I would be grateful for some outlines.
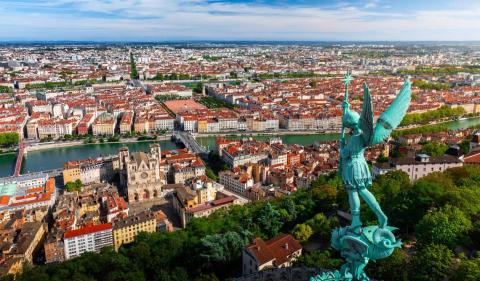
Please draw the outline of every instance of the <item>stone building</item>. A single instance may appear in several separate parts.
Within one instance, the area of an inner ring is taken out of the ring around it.
[[[193,218],[206,217],[218,210],[223,208],[227,208],[235,204],[243,204],[244,202],[237,197],[223,191],[223,186],[209,179],[205,175],[192,180],[188,186],[182,186],[176,189],[173,198],[173,208],[180,218],[180,222],[184,228]]]
[[[302,247],[300,243],[290,235],[286,234],[281,234],[267,241],[260,238],[255,238],[252,244],[243,249],[242,254],[243,267],[242,269],[243,275],[252,274],[270,268],[283,268],[290,267],[295,260],[302,255]]]
[[[372,172],[373,176],[383,175],[390,171],[396,170],[400,170],[408,174],[411,181],[415,181],[433,172],[442,172],[450,168],[460,167],[463,166],[463,162],[456,157],[450,155],[434,156],[429,156],[424,154],[420,154],[415,157],[409,157],[391,158],[389,162],[383,163],[376,163],[373,167]]]
[[[79,180],[84,184],[97,183],[105,181],[111,181],[115,174],[114,170],[113,159],[85,159],[83,160],[71,161],[64,163],[63,176],[65,186],[69,182],[73,182]]]
[[[120,149],[119,153],[120,179],[120,183],[128,197],[128,202],[139,202],[155,198],[160,196],[162,191],[162,186],[166,184],[165,172],[161,166],[161,149],[159,144],[152,144],[150,147],[150,153],[140,152],[135,152],[130,155],[128,148],[125,147]]]
[[[92,125],[92,133],[95,135],[114,135],[115,131],[116,123],[116,118],[112,115],[108,113],[105,112],[98,116],[97,118]]]
[[[113,226],[113,235],[114,247],[117,252],[122,244],[127,244],[133,242],[138,234],[141,232],[147,232],[151,233],[156,231],[156,227],[157,221],[154,213],[150,211],[146,211],[135,215],[120,219],[115,220]]]
[[[49,233],[48,233],[44,243],[45,261],[47,263],[52,263],[63,262],[65,259],[64,251],[63,234],[61,231],[53,231]]]

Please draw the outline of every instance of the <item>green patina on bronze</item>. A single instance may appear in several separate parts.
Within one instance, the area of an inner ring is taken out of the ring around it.
[[[353,78],[348,72],[343,80],[346,88],[343,104],[342,130],[340,141],[340,159],[339,172],[348,193],[352,221],[350,226],[335,229],[332,234],[331,244],[333,248],[339,251],[346,262],[341,269],[324,273],[310,279],[310,281],[345,280],[365,281],[370,280],[363,270],[369,261],[382,259],[391,255],[394,249],[401,246],[401,242],[397,240],[392,232],[397,228],[388,226],[388,218],[383,212],[375,197],[368,189],[372,183],[372,177],[364,155],[365,149],[373,145],[379,144],[387,139],[395,128],[400,124],[406,113],[411,101],[411,83],[406,79],[399,93],[393,102],[379,118],[374,126],[374,118],[372,101],[368,86],[364,83],[363,87],[364,91],[362,111],[360,115],[351,109],[348,100],[348,93],[349,85]],[[376,216],[380,225],[363,227],[360,216],[360,198],[364,200]],[[346,129],[349,129],[349,135],[346,139]]]

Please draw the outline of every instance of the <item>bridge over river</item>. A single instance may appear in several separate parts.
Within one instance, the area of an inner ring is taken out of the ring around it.
[[[207,156],[209,152],[208,148],[199,144],[195,138],[191,133],[182,131],[178,131],[174,132],[173,136],[175,140],[180,142],[189,150],[202,156]]]

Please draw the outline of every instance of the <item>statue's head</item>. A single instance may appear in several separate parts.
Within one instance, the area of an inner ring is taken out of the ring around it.
[[[345,127],[352,129],[358,127],[360,116],[357,112],[353,111],[354,110],[347,109],[342,121]]]

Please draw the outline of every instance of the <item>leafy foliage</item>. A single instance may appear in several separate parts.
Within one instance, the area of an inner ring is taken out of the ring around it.
[[[427,213],[417,225],[416,230],[418,243],[423,244],[431,244],[431,243],[447,245],[451,249],[460,244],[465,244],[466,240],[467,234],[472,228],[472,222],[466,217],[464,213],[457,208],[448,205],[439,210]]]
[[[273,237],[277,235],[279,231],[283,224],[283,223],[280,219],[280,214],[278,210],[273,206],[269,203],[268,203],[261,209],[260,213],[260,217],[258,219],[259,224],[265,231],[266,236],[269,237]]]
[[[448,148],[448,147],[446,144],[434,142],[426,142],[422,147],[422,153],[424,153],[430,156],[439,156],[444,155]]]
[[[412,86],[417,87],[424,90],[446,90],[450,89],[450,85],[447,83],[434,82],[430,82],[423,80],[417,80],[412,83]]]
[[[232,109],[235,107],[234,105],[229,103],[212,97],[205,96],[201,98],[199,102],[204,105],[208,108],[228,108]]]
[[[295,235],[306,243],[314,242],[321,246],[320,251],[306,252],[296,261],[294,265],[324,268],[339,268],[343,262],[339,254],[328,247],[331,229],[339,223],[326,215],[336,209],[348,210],[348,202],[340,180],[336,174],[324,176],[313,182],[311,188],[299,190],[289,195],[266,202],[257,202],[218,211],[207,218],[194,218],[185,229],[170,233],[141,233],[133,244],[121,246],[119,254],[107,249],[98,254],[87,254],[60,264],[28,268],[16,278],[21,281],[38,280],[169,280],[224,280],[238,274],[241,264],[241,249],[255,237],[269,239],[281,232]],[[390,258],[372,263],[367,267],[369,275],[378,280],[435,280],[478,280],[478,260],[461,257],[455,263],[452,249],[459,245],[469,245],[480,248],[480,184],[480,168],[475,166],[466,166],[448,170],[443,173],[433,173],[412,184],[405,172],[397,171],[376,177],[371,190],[391,220],[390,224],[400,228],[398,235],[407,242],[416,238],[418,243],[410,249],[397,249]],[[373,221],[375,217],[364,205],[362,211],[367,220]]]
[[[343,264],[343,260],[336,256],[332,256],[331,250],[325,250],[323,251],[317,251],[310,253],[306,253],[299,257],[299,259],[295,262],[295,266],[302,266],[316,268],[322,268],[326,269],[333,268],[338,268]]]
[[[367,273],[371,276],[375,276],[375,278],[380,280],[399,281],[407,281],[407,272],[404,270],[407,265],[407,254],[401,249],[396,248],[390,257],[370,264],[367,268]]]
[[[467,259],[464,255],[463,257],[462,255],[461,262],[456,270],[452,279],[454,281],[473,281],[480,280],[480,258],[476,258],[471,260]]]
[[[409,265],[409,280],[416,281],[430,281],[447,280],[452,268],[453,260],[453,254],[445,245],[440,245],[432,244],[422,249],[413,255]]]
[[[189,97],[182,97],[176,94],[163,94],[161,95],[155,95],[155,99],[160,102],[163,102],[171,100],[176,100],[189,99]]]
[[[301,242],[305,242],[306,241],[312,236],[313,232],[312,228],[307,224],[297,224],[294,228],[292,232],[293,236],[298,240]]]
[[[75,191],[79,192],[81,191],[82,183],[79,179],[78,179],[73,182],[67,182],[65,185],[65,189],[69,192]]]
[[[232,231],[229,231],[224,234],[218,234],[208,235],[201,239],[202,251],[200,256],[204,258],[206,262],[205,261],[204,265],[208,265],[217,264],[224,265],[229,263],[235,260],[240,258],[242,248],[249,244],[252,235],[249,231],[245,231],[241,233],[236,232]]]
[[[466,113],[464,108],[462,107],[451,108],[451,107],[445,105],[437,109],[421,113],[411,113],[406,115],[402,121],[401,125],[406,126],[414,124],[427,124],[430,122],[439,120],[445,118],[457,117],[462,116]]]
[[[419,75],[423,74],[434,75],[444,75],[448,74],[469,73],[480,73],[480,69],[476,66],[472,66],[468,65],[464,66],[448,65],[435,67],[427,66],[417,66],[415,70],[403,70],[398,73],[408,75]]]
[[[135,61],[133,53],[130,53],[130,77],[133,79],[139,79],[139,75],[138,70],[137,70]]]
[[[0,86],[0,93],[12,93],[13,91],[12,87],[4,86]]]
[[[6,133],[0,133],[0,147],[9,147],[15,145],[17,145],[19,142],[19,134],[15,132],[8,132]]]

